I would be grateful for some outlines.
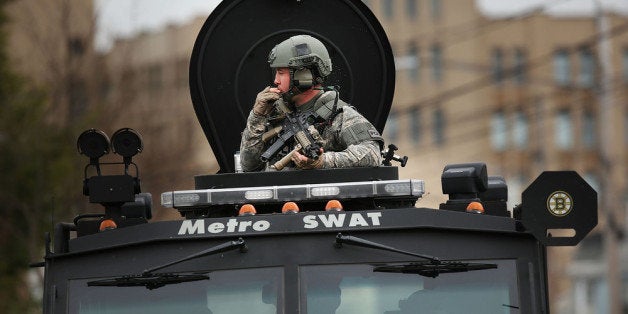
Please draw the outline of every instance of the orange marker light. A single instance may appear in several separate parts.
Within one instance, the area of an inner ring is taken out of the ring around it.
[[[243,205],[242,205],[239,211],[239,216],[254,215],[256,214],[256,210],[254,206],[250,204],[245,204]]]
[[[467,207],[465,212],[482,214],[484,213],[484,210],[483,205],[479,202],[470,202]]]
[[[325,211],[342,211],[343,209],[343,207],[341,203],[337,200],[329,200],[326,205],[325,207]]]
[[[101,222],[99,227],[99,231],[103,231],[115,229],[117,228],[117,224],[112,220],[110,219],[106,219]]]
[[[282,213],[297,213],[299,212],[299,208],[297,204],[294,202],[287,202],[283,205],[282,209]]]

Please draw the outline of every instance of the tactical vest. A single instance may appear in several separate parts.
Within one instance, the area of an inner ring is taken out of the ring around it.
[[[377,141],[382,149],[384,145],[384,140],[375,128],[368,120],[364,119],[364,122],[359,123],[348,126],[341,130],[340,136],[347,145],[357,144],[367,140]],[[356,109],[340,99],[336,99],[338,93],[334,91],[327,91],[317,99],[312,109],[321,120],[330,124],[336,116],[338,114],[342,111],[344,107],[349,106],[355,110]]]

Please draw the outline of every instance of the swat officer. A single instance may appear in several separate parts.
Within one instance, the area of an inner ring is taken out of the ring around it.
[[[382,161],[381,150],[383,139],[371,123],[353,108],[340,99],[337,91],[333,90],[324,91],[322,87],[325,79],[332,72],[332,64],[327,50],[323,43],[310,35],[296,35],[278,44],[271,50],[268,59],[271,68],[275,70],[274,87],[267,87],[258,94],[247,120],[247,124],[242,134],[240,150],[240,160],[243,171],[261,171],[267,166],[260,158],[271,142],[262,140],[263,135],[281,120],[282,114],[274,104],[280,97],[297,112],[312,111],[319,117],[312,132],[320,142],[322,149],[318,158],[309,158],[300,152],[293,151],[290,158],[294,168],[301,169],[348,167],[371,167],[380,165]],[[269,164],[291,152],[289,147],[275,157]]]

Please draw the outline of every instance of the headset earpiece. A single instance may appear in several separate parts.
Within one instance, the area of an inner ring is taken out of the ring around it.
[[[305,90],[310,88],[314,85],[315,81],[313,76],[311,70],[306,68],[304,68],[294,71],[293,80],[293,85],[301,90]]]

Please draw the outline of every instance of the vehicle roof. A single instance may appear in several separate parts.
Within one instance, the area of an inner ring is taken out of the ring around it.
[[[446,229],[454,232],[458,230],[495,233],[518,233],[515,220],[511,218],[423,208],[402,208],[396,209],[335,212],[316,211],[293,214],[275,214],[247,216],[167,221],[139,225],[81,237],[69,240],[69,254],[84,253],[111,248],[165,241],[181,241],[210,238],[219,238],[250,237],[287,234],[333,232],[401,230],[408,229]],[[259,221],[268,222],[268,227],[257,230],[251,229]],[[241,222],[250,222],[244,231],[239,231]],[[234,225],[233,230],[228,230],[227,223]],[[221,231],[218,225],[209,226],[216,223],[225,226]],[[209,228],[213,230],[219,232],[209,232]]]

